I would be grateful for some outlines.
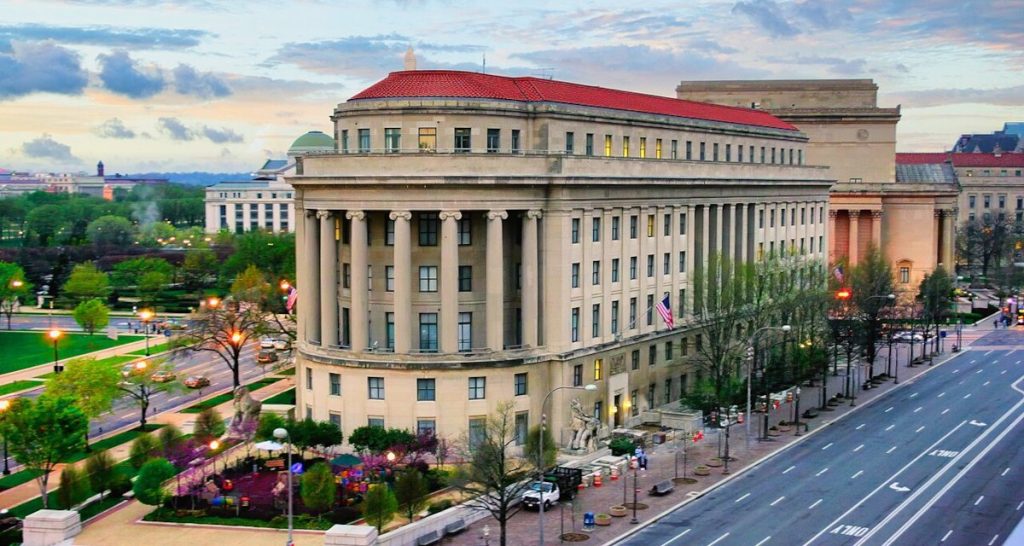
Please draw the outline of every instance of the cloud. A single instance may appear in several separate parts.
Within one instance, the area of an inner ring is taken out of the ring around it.
[[[837,57],[811,56],[798,55],[793,58],[778,60],[784,62],[801,64],[824,65],[833,73],[846,76],[864,75],[867,71],[868,66],[866,59],[854,59],[850,60]]]
[[[53,140],[49,134],[44,134],[40,137],[22,144],[21,151],[25,156],[33,158],[42,158],[63,161],[80,161],[71,153],[71,149],[69,146]]]
[[[88,81],[88,75],[81,65],[80,58],[75,52],[51,43],[12,43],[10,53],[4,53],[0,49],[0,99],[22,96],[37,92],[47,92],[72,95],[81,94]]]
[[[842,26],[853,21],[853,17],[848,8],[837,2],[823,2],[819,0],[807,0],[803,2],[796,2],[791,8],[794,14],[820,29],[830,29]]]
[[[95,129],[96,134],[102,138],[131,139],[136,137],[136,133],[132,130],[126,127],[120,119],[115,117],[108,120]]]
[[[701,51],[713,53],[728,54],[738,53],[740,51],[731,47],[725,46],[713,40],[700,38],[702,39],[693,39],[687,44],[689,48],[695,49]]]
[[[885,100],[899,103],[908,108],[941,106],[945,105],[970,103],[1017,107],[1021,105],[1024,94],[1024,85],[989,89],[961,88],[929,89],[885,94]]]
[[[201,138],[205,138],[216,144],[233,143],[239,143],[244,142],[244,136],[229,128],[216,128],[204,125],[193,127],[188,127],[178,119],[173,117],[161,117],[157,120],[161,131],[173,140],[182,141],[191,141]]]
[[[736,3],[732,9],[733,13],[744,14],[774,37],[791,37],[800,33],[799,29],[791,24],[781,12],[782,8],[772,0],[755,0],[748,2],[742,1]]]
[[[193,95],[200,98],[224,97],[229,95],[233,92],[222,79],[210,73],[199,73],[191,66],[184,64],[179,64],[173,71],[174,85],[177,92],[184,95]]]
[[[136,28],[118,28],[103,26],[73,27],[32,24],[22,25],[0,25],[0,40],[7,39],[15,41],[43,41],[52,40],[64,44],[76,44],[138,49],[179,49],[198,45],[202,39],[212,35],[207,31],[191,29]]]
[[[102,54],[97,57],[101,67],[100,78],[106,88],[113,92],[137,99],[150,97],[159,93],[163,90],[166,84],[163,75],[159,69],[141,70],[130,57],[126,51],[120,50],[108,55]]]
[[[201,130],[202,134],[211,141],[215,143],[236,143],[243,142],[244,138],[239,134],[230,129],[226,128],[217,129],[207,126],[203,126]]]
[[[161,130],[173,140],[186,141],[190,141],[194,139],[194,133],[176,118],[168,117],[161,117],[158,121]]]

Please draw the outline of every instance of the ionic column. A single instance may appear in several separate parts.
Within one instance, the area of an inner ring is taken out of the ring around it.
[[[872,221],[872,240],[875,247],[881,250],[882,240],[881,236],[882,220],[882,216],[883,214],[881,210],[871,211]]]
[[[345,217],[351,221],[350,240],[351,281],[350,286],[350,310],[349,319],[350,347],[353,352],[361,352],[365,350],[368,339],[368,290],[367,227],[364,211],[348,211]]]
[[[319,343],[321,339],[320,281],[318,273],[320,267],[319,222],[316,211],[307,209],[305,213],[304,223],[305,247],[305,286],[300,285],[301,294],[303,303],[307,308],[306,319],[307,340]]]
[[[735,205],[733,217],[736,219],[736,241],[737,245],[736,258],[739,263],[746,263],[748,260],[748,247],[747,208],[746,204],[739,203]]]
[[[411,296],[411,242],[410,227],[411,213],[407,211],[394,211],[389,214],[389,218],[394,221],[394,259],[395,289],[393,295],[393,301],[395,325],[395,353],[409,353],[411,346],[412,323]]]
[[[522,301],[523,343],[528,347],[534,347],[538,345],[538,285],[537,281],[538,265],[538,219],[542,217],[542,210],[527,210],[523,218],[522,259]]]
[[[320,242],[319,247],[321,263],[319,275],[320,291],[321,326],[322,346],[327,347],[338,346],[338,275],[337,271],[338,255],[337,242],[335,238],[335,215],[332,211],[321,210],[315,215],[319,221]],[[357,269],[353,273],[354,278],[359,275]],[[363,240],[365,245],[365,232]]]
[[[502,222],[509,216],[505,210],[491,210],[487,214],[486,280],[486,315],[487,319],[486,334],[488,347],[496,351],[504,350],[504,302],[503,241]]]
[[[826,235],[827,245],[827,249],[820,249],[824,251],[827,250],[828,263],[834,263],[836,259],[835,244],[836,240],[835,236],[836,230],[836,224],[837,210],[828,210],[828,223]]]
[[[854,265],[858,262],[859,256],[859,222],[860,210],[848,210],[849,222],[849,233],[848,256],[850,265]]]
[[[441,301],[440,318],[440,349],[442,353],[451,353],[458,352],[458,311],[459,307],[458,294],[458,257],[457,222],[463,217],[459,211],[441,211],[438,216],[442,222],[441,237],[440,297]]]

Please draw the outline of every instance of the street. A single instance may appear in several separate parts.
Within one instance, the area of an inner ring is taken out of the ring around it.
[[[987,334],[963,354],[828,427],[693,502],[674,511],[618,544],[668,545],[677,544],[727,545],[805,544],[945,544],[958,545],[1001,544],[1024,514],[1024,455],[1019,450],[1020,421],[1024,419],[1024,352],[1014,348],[1024,342],[1024,331],[1000,330]]]

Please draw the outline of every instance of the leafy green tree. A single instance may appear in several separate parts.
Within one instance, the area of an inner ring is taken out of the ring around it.
[[[10,454],[28,469],[38,473],[36,480],[43,503],[43,508],[48,508],[47,487],[50,474],[57,464],[85,448],[85,432],[88,426],[88,420],[84,413],[75,406],[72,399],[58,397],[44,396],[34,400],[23,398],[16,399],[7,410],[7,414],[0,424],[4,436],[7,440]]]
[[[144,504],[155,506],[160,506],[167,497],[168,493],[163,483],[175,476],[176,472],[172,464],[163,458],[156,458],[146,462],[140,469],[133,488],[135,498]]]
[[[20,304],[20,298],[29,294],[32,288],[32,284],[25,280],[24,270],[16,263],[0,261],[0,310],[7,318],[7,329],[11,330],[11,321],[13,313]]]
[[[134,226],[127,218],[110,215],[106,215],[95,219],[87,225],[86,232],[89,239],[96,246],[101,248],[114,247],[127,247],[134,241]]]
[[[174,373],[174,368],[165,361],[159,360],[139,361],[132,373],[116,384],[121,394],[121,398],[131,399],[139,405],[140,411],[140,430],[144,430],[147,422],[147,413],[151,402],[152,396],[159,392],[169,392],[181,390],[183,387],[181,383],[174,381],[160,381],[154,380],[153,375],[158,371],[166,374]]]
[[[197,249],[187,253],[183,262],[181,269],[182,277],[185,288],[192,291],[195,291],[207,286],[216,279],[216,273],[220,265],[215,254],[208,249]]]
[[[234,239],[234,251],[224,263],[222,273],[225,278],[233,278],[250,266],[254,265],[264,269],[270,279],[295,279],[295,241],[294,234],[274,234],[259,230],[237,235]]]
[[[264,273],[260,268],[253,264],[249,264],[236,278],[231,287],[231,293],[234,298],[239,301],[260,303],[265,302],[269,295],[271,290],[271,286]]]
[[[40,246],[44,247],[48,246],[58,235],[64,224],[64,213],[62,208],[56,205],[48,204],[33,209],[27,214],[26,221],[26,236],[30,235],[34,237],[38,240]]]
[[[75,505],[83,501],[90,496],[91,492],[89,479],[83,472],[74,465],[66,465],[63,469],[60,476],[60,482],[56,494],[59,505],[65,509],[70,509]]]
[[[172,424],[168,424],[159,429],[157,436],[160,446],[165,458],[171,460],[171,454],[175,453],[185,440],[180,429]]]
[[[273,413],[260,413],[258,426],[255,435],[256,441],[272,440],[276,440],[273,434],[274,430],[278,428],[287,428],[287,423],[281,416]]]
[[[117,383],[122,379],[117,369],[106,364],[98,363],[94,357],[81,357],[68,361],[62,373],[53,375],[46,381],[45,396],[65,398],[73,400],[75,406],[79,409],[90,419],[95,419],[112,408],[113,402],[119,395]]]
[[[557,461],[557,447],[550,429],[544,428],[544,443],[543,460],[540,454],[540,439],[541,429],[540,425],[536,425],[529,430],[526,438],[524,448],[524,453],[529,454],[532,463],[539,468],[547,469],[555,465]]]
[[[89,335],[93,335],[96,331],[105,328],[109,323],[109,309],[99,298],[94,298],[83,301],[77,305],[73,311],[73,316],[75,320]]]
[[[138,287],[145,274],[155,272],[162,274],[167,279],[173,278],[174,268],[168,261],[162,258],[140,257],[121,261],[112,267],[111,282],[121,290],[131,287]]]
[[[211,441],[221,437],[224,433],[226,429],[224,421],[220,415],[215,409],[211,407],[203,410],[197,415],[193,431],[193,435],[201,444],[207,444]]]
[[[164,288],[169,284],[171,280],[170,276],[158,271],[151,271],[145,273],[140,277],[138,285],[138,293],[143,302],[149,304],[153,304],[157,299]]]
[[[301,497],[304,505],[315,512],[320,513],[330,510],[333,506],[336,497],[337,487],[334,476],[329,465],[322,462],[313,465],[301,476]]]
[[[109,293],[109,280],[107,274],[99,270],[93,262],[86,262],[75,266],[63,288],[63,293],[77,302],[95,298],[105,299]]]
[[[356,451],[369,452],[377,455],[397,446],[407,446],[413,443],[416,439],[415,435],[403,429],[386,429],[381,427],[363,426],[353,430],[349,437],[349,442]]]
[[[938,350],[939,336],[939,327],[950,314],[951,308],[953,287],[953,280],[944,268],[940,266],[924,277],[919,288],[918,301],[922,304],[921,315],[924,322],[925,330],[929,331],[934,327],[935,333],[934,341],[935,345],[934,350]]]
[[[880,348],[879,343],[882,338],[882,332],[886,312],[895,301],[887,296],[894,295],[895,289],[891,264],[878,248],[872,245],[850,272],[851,300],[858,312],[856,327],[856,342],[859,348],[859,352],[865,356],[869,366],[869,378],[874,377],[874,364]]]
[[[413,467],[408,467],[397,474],[394,486],[394,491],[397,502],[403,509],[410,522],[416,514],[422,511],[427,506],[427,496],[429,491],[426,479],[420,471]]]
[[[95,452],[86,459],[85,464],[85,471],[91,487],[94,492],[101,493],[111,488],[112,484],[114,483],[116,470],[114,461],[108,450],[103,450]]]
[[[362,505],[362,510],[364,518],[367,522],[376,527],[380,533],[385,525],[391,521],[398,509],[398,503],[394,494],[386,484],[378,483],[370,486],[364,498]]]
[[[148,461],[153,458],[160,447],[158,439],[148,433],[142,433],[134,439],[130,447],[129,462],[134,468],[139,469]]]
[[[738,324],[744,316],[745,307],[740,280],[732,261],[719,255],[710,255],[707,264],[695,272],[695,293],[694,314],[701,326],[702,341],[695,346],[695,354],[691,360],[709,379],[713,388],[713,396],[709,405],[698,409],[709,411],[729,403],[731,395],[729,388],[730,379],[736,376],[740,363],[746,354],[746,341],[739,334]]]

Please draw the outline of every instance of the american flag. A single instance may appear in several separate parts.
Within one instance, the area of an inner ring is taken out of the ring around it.
[[[291,313],[293,309],[297,299],[297,289],[292,285],[289,290],[286,302],[286,308],[287,312]]]
[[[668,293],[656,304],[655,309],[668,327],[670,329],[674,328],[674,319],[671,312],[670,303],[670,297]]]
[[[844,281],[844,277],[842,265],[841,264],[836,266],[833,270],[833,275],[837,280],[840,284]]]

